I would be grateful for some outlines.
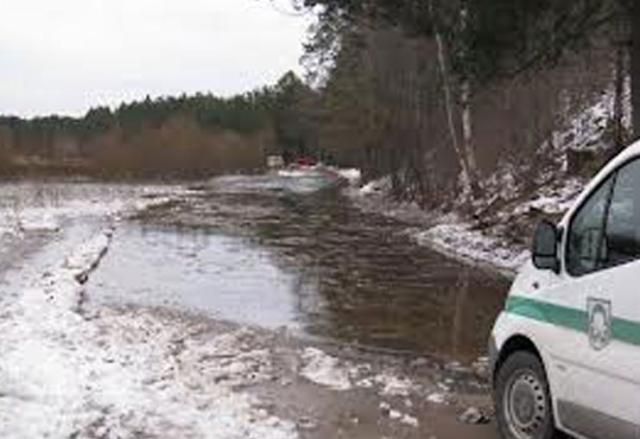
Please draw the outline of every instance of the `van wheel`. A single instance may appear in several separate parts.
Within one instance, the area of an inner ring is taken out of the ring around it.
[[[549,387],[543,365],[536,355],[526,351],[518,351],[508,357],[497,372],[494,391],[494,399],[496,407],[496,417],[500,434],[503,439],[552,439],[555,434],[555,429]]]

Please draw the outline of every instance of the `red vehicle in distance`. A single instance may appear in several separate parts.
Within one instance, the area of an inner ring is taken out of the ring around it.
[[[295,162],[297,166],[302,167],[312,167],[317,165],[317,160],[314,159],[310,157],[299,157]]]

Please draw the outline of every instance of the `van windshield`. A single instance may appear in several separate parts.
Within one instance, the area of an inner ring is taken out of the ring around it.
[[[618,173],[610,204],[607,221],[606,234],[607,255],[606,262],[607,267],[618,265],[637,259],[640,254],[640,193],[637,189],[640,185],[640,161],[636,160],[623,168]]]

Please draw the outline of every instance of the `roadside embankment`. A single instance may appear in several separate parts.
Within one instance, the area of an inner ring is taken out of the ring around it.
[[[543,218],[559,221],[581,192],[588,180],[615,149],[610,134],[610,116],[614,102],[614,93],[609,90],[592,104],[568,119],[563,128],[549,134],[549,138],[542,142],[534,160],[539,166],[534,168],[525,163],[515,165],[507,162],[499,163],[492,174],[484,176],[479,183],[481,188],[480,195],[473,198],[468,194],[458,193],[443,195],[427,209],[417,203],[400,200],[392,195],[402,193],[402,188],[393,188],[390,176],[363,183],[355,170],[335,170],[352,184],[346,192],[356,205],[366,211],[378,213],[407,222],[407,232],[420,244],[427,245],[444,254],[513,277],[518,269],[529,257],[530,242],[536,225]]]
[[[419,244],[428,246],[450,257],[495,271],[507,277],[513,277],[518,268],[530,257],[529,244],[535,226],[541,218],[558,219],[582,190],[582,182],[578,179],[570,179],[563,185],[546,187],[537,193],[510,201],[495,202],[499,197],[487,200],[477,200],[471,214],[462,205],[447,211],[441,210],[423,210],[418,204],[395,201],[390,194],[390,185],[386,178],[366,184],[361,187],[350,187],[346,192],[356,205],[366,211],[390,216],[407,224],[406,232]]]

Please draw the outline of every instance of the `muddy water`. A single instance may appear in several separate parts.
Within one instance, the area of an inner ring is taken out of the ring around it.
[[[311,335],[346,342],[468,360],[484,354],[490,327],[503,301],[508,285],[503,279],[448,259],[426,248],[414,245],[406,233],[406,225],[380,216],[365,214],[358,210],[322,177],[300,178],[262,177],[230,177],[218,179],[167,205],[148,211],[119,227],[109,254],[92,279],[89,296],[94,303],[159,305],[184,308],[221,318],[275,328],[285,325]]]

